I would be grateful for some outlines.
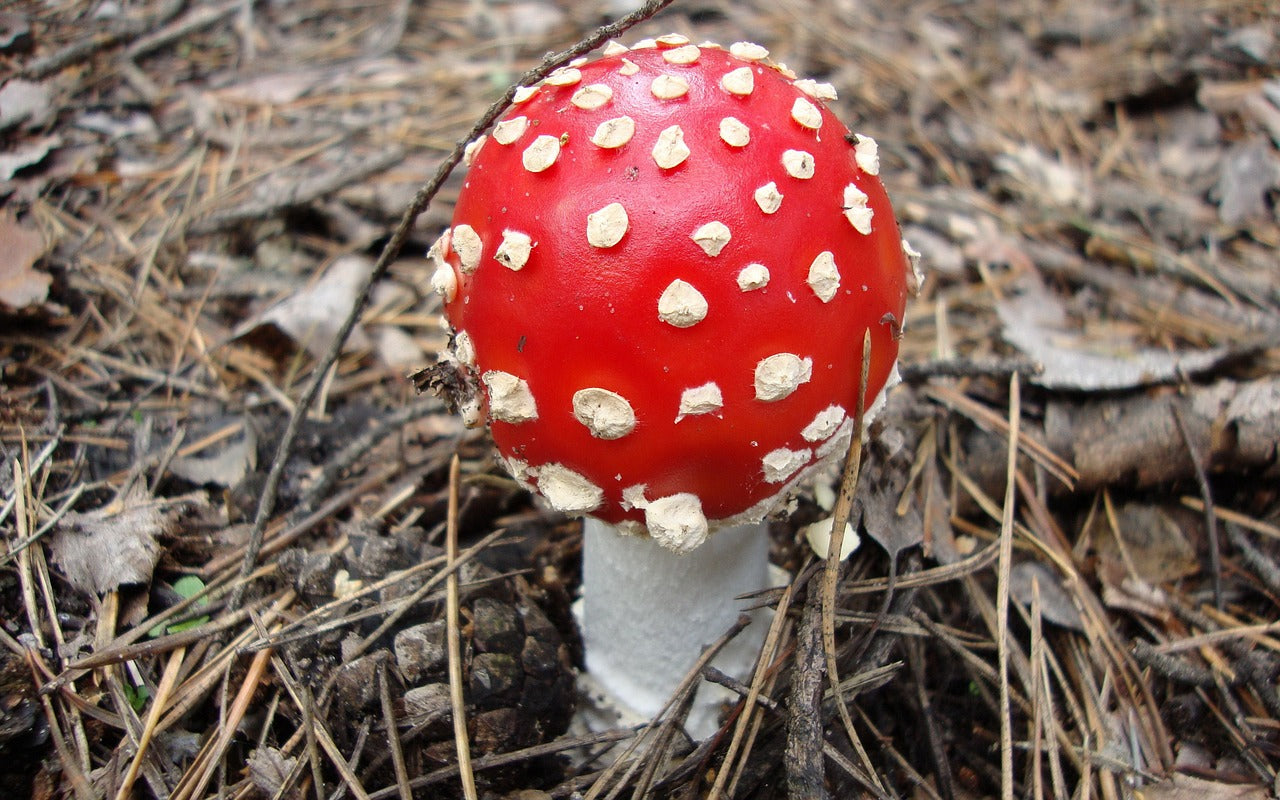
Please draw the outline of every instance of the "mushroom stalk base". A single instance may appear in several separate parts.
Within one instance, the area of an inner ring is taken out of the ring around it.
[[[620,534],[613,526],[588,517],[584,521],[583,566],[583,595],[579,609],[586,654],[584,721],[594,729],[649,720],[661,710],[706,646],[727,632],[749,603],[735,597],[764,588],[768,581],[768,533],[765,524],[753,524],[722,529],[689,554],[677,554],[644,537]],[[722,650],[712,664],[734,678],[748,681],[767,628],[766,614],[757,612],[757,619]],[[690,736],[698,740],[716,731],[721,705],[735,696],[721,686],[701,682],[685,727]]]

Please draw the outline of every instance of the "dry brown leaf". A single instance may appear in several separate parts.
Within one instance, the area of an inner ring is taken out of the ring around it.
[[[298,345],[317,357],[323,355],[342,323],[349,313],[360,286],[372,269],[372,261],[361,256],[348,256],[336,260],[319,280],[291,297],[270,308],[255,321],[239,331],[237,335],[245,335],[266,325],[271,325],[283,332]],[[368,347],[368,340],[362,329],[356,326],[346,343],[348,349],[363,349]]]
[[[34,264],[45,251],[45,241],[39,231],[25,227],[8,215],[2,215],[0,219],[0,305],[13,310],[19,310],[42,303],[46,300],[51,280],[50,276],[34,269]]]
[[[170,465],[171,472],[197,485],[213,484],[228,488],[238,485],[249,472],[257,466],[257,437],[253,425],[245,423],[239,434],[197,454],[175,457]],[[210,420],[206,427],[212,428],[228,420]]]
[[[162,550],[157,539],[168,532],[174,521],[175,509],[152,497],[145,488],[135,487],[123,497],[101,508],[88,512],[69,512],[61,521],[49,541],[52,557],[69,581],[83,592],[101,594],[127,584],[144,584],[149,582]]]
[[[285,757],[278,748],[266,747],[253,750],[247,760],[250,777],[255,787],[266,796],[275,796],[284,785],[297,761],[296,757]]]
[[[1250,140],[1236,144],[1227,153],[1221,164],[1221,171],[1215,192],[1219,200],[1219,216],[1223,223],[1235,226],[1242,225],[1250,220],[1268,220],[1274,218],[1267,201],[1271,190],[1280,186],[1280,161],[1270,143],[1258,136]]]
[[[1195,518],[1183,509],[1171,509],[1178,519],[1166,508],[1135,502],[1121,505],[1114,512],[1120,540],[1112,533],[1105,514],[1095,519],[1094,539],[1101,563],[1099,573],[1104,582],[1119,584],[1123,577],[1129,574],[1154,587],[1194,574],[1199,568],[1195,546],[1179,519],[1188,524]]]
[[[1131,389],[1171,381],[1188,374],[1197,374],[1213,367],[1229,354],[1225,347],[1179,353],[1145,347],[1117,333],[1114,327],[1105,330],[1113,336],[1090,335],[1071,325],[1061,300],[1037,281],[1028,278],[1019,282],[1018,291],[1001,299],[996,307],[1005,340],[1042,366],[1042,370],[1030,378],[1032,382],[1048,388],[1087,391]]]
[[[1013,566],[1010,572],[1009,586],[1012,597],[1030,611],[1034,598],[1033,581],[1038,584],[1040,608],[1042,618],[1059,626],[1083,632],[1084,628],[1079,611],[1073,602],[1071,593],[1063,586],[1059,576],[1043,563],[1035,561],[1023,561]]]

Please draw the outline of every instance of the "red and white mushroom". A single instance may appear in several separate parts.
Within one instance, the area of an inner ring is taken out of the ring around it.
[[[621,546],[692,556],[721,528],[757,523],[795,486],[847,447],[853,433],[864,331],[872,339],[867,405],[877,398],[893,370],[911,267],[878,172],[877,144],[868,137],[851,135],[825,105],[836,96],[830,85],[798,79],[756,44],[695,45],[675,34],[626,48],[612,43],[601,59],[556,70],[540,86],[525,88],[487,137],[473,144],[451,227],[430,251],[438,266],[433,280],[455,333],[451,357],[472,389],[471,421],[486,420],[507,470],[559,511],[594,518],[641,538]],[[590,583],[585,589],[588,650],[593,653],[595,604]],[[764,546],[730,548],[763,560]],[[732,572],[721,553],[708,569]],[[746,582],[764,581],[760,564]],[[586,581],[594,581],[589,551]]]

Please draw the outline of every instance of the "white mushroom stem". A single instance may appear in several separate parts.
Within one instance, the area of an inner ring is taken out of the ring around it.
[[[679,554],[660,546],[648,537],[622,534],[612,526],[589,517],[584,520],[583,567],[583,594],[580,609],[586,656],[588,692],[603,696],[587,700],[596,708],[587,723],[599,727],[648,721],[662,709],[705,647],[728,631],[749,603],[736,597],[765,588],[768,580],[768,538],[766,525],[758,524],[722,529],[689,553]],[[711,664],[732,676],[748,682],[768,624],[760,617],[730,642]],[[725,688],[702,682],[686,723],[686,731],[695,739],[705,738],[717,729],[721,704],[733,698]]]

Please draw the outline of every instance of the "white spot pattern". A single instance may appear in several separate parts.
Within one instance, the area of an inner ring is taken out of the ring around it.
[[[721,390],[715,382],[709,382],[700,386],[685,389],[682,393],[675,422],[678,423],[687,416],[710,414],[717,412],[723,407],[723,398]]]
[[[721,78],[720,84],[723,89],[731,94],[739,96],[747,96],[753,93],[754,87],[754,75],[750,67],[741,67],[730,71]]]
[[[469,167],[477,156],[488,138],[486,135],[481,135],[476,139],[468,143],[464,148],[463,162],[465,166]]]
[[[878,175],[879,171],[878,143],[870,137],[859,134],[855,134],[855,161],[863,171],[871,175]]]
[[[469,334],[465,331],[458,331],[454,337],[453,346],[453,353],[458,362],[468,366],[474,366],[476,362],[476,355],[473,341]]]
[[[685,142],[682,128],[678,125],[673,125],[660,132],[652,151],[652,156],[656,164],[662,169],[671,169],[678,166],[688,158],[691,152]]]
[[[729,46],[729,53],[734,57],[749,61],[759,61],[768,57],[769,53],[767,49],[758,44],[750,42],[735,42]]]
[[[796,98],[791,109],[791,117],[800,125],[811,130],[818,130],[821,126],[823,120],[821,112],[813,103],[803,98]]]
[[[858,232],[864,235],[870,235],[872,227],[873,210],[867,205],[869,197],[854,184],[849,183],[843,191],[842,205],[845,217]]]
[[[719,124],[719,134],[722,141],[733,147],[744,147],[750,142],[750,130],[744,123],[732,116],[722,118]]]
[[[571,98],[571,102],[575,107],[585,110],[595,110],[607,104],[613,98],[613,89],[607,85],[598,83],[588,85],[578,89]]]
[[[690,87],[688,82],[682,77],[664,74],[654,77],[649,89],[655,98],[667,100],[676,99],[686,95]]]
[[[713,257],[718,256],[731,239],[730,229],[720,221],[711,221],[699,227],[691,236],[692,240],[699,245],[707,255]]]
[[[812,79],[805,78],[794,81],[796,88],[815,99],[826,101],[833,101],[839,98],[833,85],[829,83],[819,83]]]
[[[762,460],[763,473],[766,481],[772,483],[781,483],[786,481],[800,469],[805,466],[812,457],[812,451],[807,449],[801,450],[792,450],[784,447],[773,450],[764,456]]]
[[[791,353],[779,353],[760,360],[755,368],[754,385],[757,399],[766,402],[774,402],[784,399],[798,389],[800,385],[809,382],[812,376],[812,359],[807,357],[803,358]]]
[[[521,115],[501,121],[494,126],[493,139],[501,145],[509,145],[519,139],[525,132],[530,124],[526,116]]]
[[[623,238],[629,227],[629,220],[626,210],[620,203],[614,202],[587,216],[587,238],[590,245],[599,248],[606,248],[614,246]]]
[[[753,196],[756,203],[765,214],[774,214],[780,207],[784,196],[779,192],[775,182],[771,181],[766,184],[756,189]]]
[[[503,234],[503,239],[493,256],[495,260],[513,271],[518,271],[525,266],[530,256],[533,244],[530,236],[525,233],[508,229],[504,229]]]
[[[697,62],[700,56],[700,49],[694,45],[684,45],[663,52],[663,59],[669,63],[677,65],[689,65]]]
[[[577,84],[581,81],[581,71],[572,67],[561,67],[550,73],[545,79],[546,84],[554,86],[569,86]]]
[[[813,177],[815,169],[815,163],[813,155],[803,150],[788,149],[782,154],[781,161],[786,172],[794,178],[806,180]]]
[[[468,275],[474,273],[479,266],[482,249],[482,242],[480,237],[473,227],[467,224],[459,224],[453,228],[451,244],[459,259],[459,268],[461,272]]]
[[[538,491],[556,511],[568,514],[582,514],[591,512],[600,506],[604,500],[603,490],[584,476],[559,464],[553,463],[536,468]]]
[[[757,263],[752,263],[743,268],[737,276],[737,284],[742,292],[757,290],[768,285],[770,277],[769,270],[764,265]]]
[[[686,281],[676,279],[669,284],[660,297],[658,304],[658,315],[660,320],[678,328],[688,328],[702,321],[707,315],[709,307],[705,297],[694,287]]]
[[[835,434],[846,418],[847,412],[842,406],[833,404],[819,412],[814,418],[801,432],[802,437],[807,441],[816,443],[827,440]]]
[[[497,420],[513,424],[519,424],[538,419],[538,414],[535,400],[526,381],[512,374],[497,370],[490,370],[480,377],[488,390],[489,408],[491,416]]]
[[[652,538],[660,545],[678,553],[690,552],[705,542],[709,532],[709,526],[698,497],[689,493],[680,493],[649,502],[645,509],[646,525]]]
[[[536,173],[544,171],[554,164],[560,153],[560,141],[558,137],[543,134],[539,136],[522,152],[522,163],[526,170]]]
[[[594,437],[607,440],[618,439],[632,432],[636,425],[636,416],[630,403],[619,394],[602,388],[593,387],[576,391],[572,398],[573,412],[576,419],[589,429]]]
[[[810,266],[806,282],[823,303],[828,303],[836,294],[839,288],[841,277],[834,261],[834,257],[831,251],[822,251],[813,261]]]
[[[629,116],[625,115],[600,122],[591,138],[591,142],[597,146],[606,149],[616,149],[626,144],[633,138],[636,128],[634,120]]]

